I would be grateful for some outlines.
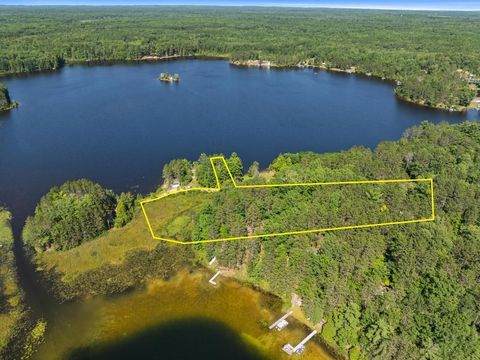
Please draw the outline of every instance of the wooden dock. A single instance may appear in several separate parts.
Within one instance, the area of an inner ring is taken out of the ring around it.
[[[302,340],[299,344],[294,347],[290,344],[289,343],[283,346],[282,350],[289,355],[296,354],[302,354],[305,349],[305,345],[311,338],[317,334],[317,330],[313,330],[309,335]]]
[[[271,330],[274,328],[275,328],[279,331],[281,330],[288,325],[288,322],[286,320],[293,312],[294,311],[290,311],[284,315],[279,319],[269,326],[270,331]]]
[[[214,281],[221,273],[221,271],[219,271],[209,280],[209,284],[210,282],[212,285],[216,285],[218,284]]]

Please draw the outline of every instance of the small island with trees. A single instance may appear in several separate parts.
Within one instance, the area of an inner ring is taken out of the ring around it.
[[[163,82],[168,82],[170,83],[179,82],[180,78],[179,74],[173,74],[173,75],[166,72],[162,72],[159,77],[158,79]]]
[[[18,102],[14,101],[11,100],[8,89],[7,88],[4,84],[0,83],[0,111],[7,111],[11,109],[15,108],[18,106]]]

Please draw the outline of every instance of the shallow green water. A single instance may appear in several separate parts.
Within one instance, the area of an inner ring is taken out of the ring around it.
[[[261,293],[230,279],[220,278],[219,285],[215,287],[208,283],[208,274],[198,273],[193,275],[183,273],[169,281],[152,281],[144,288],[114,297],[99,297],[68,304],[60,305],[49,326],[45,341],[35,356],[37,360],[64,359],[130,359],[134,357],[140,359],[225,359],[225,354],[230,354],[228,359],[278,359],[287,358],[280,348],[288,342],[296,345],[308,332],[301,324],[293,321],[283,332],[268,331],[268,325],[283,313],[278,299]],[[312,341],[307,346],[305,353],[297,358],[306,359],[330,359],[319,345]]]

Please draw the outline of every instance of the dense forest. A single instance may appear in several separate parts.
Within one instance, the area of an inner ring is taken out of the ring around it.
[[[82,242],[78,252],[52,251],[43,253],[53,271],[63,271],[68,278],[81,267],[86,268],[64,287],[66,297],[84,293],[104,293],[128,288],[152,269],[154,273],[165,271],[155,259],[162,258],[171,274],[172,267],[194,260],[208,259],[215,255],[222,266],[238,271],[244,278],[257,286],[280,296],[289,303],[293,292],[302,298],[304,312],[314,322],[327,320],[322,333],[324,340],[337,348],[339,353],[352,359],[473,359],[480,358],[480,191],[480,124],[467,122],[459,125],[425,123],[407,130],[400,141],[381,143],[374,151],[359,146],[343,152],[325,154],[305,153],[280,155],[265,171],[259,172],[257,163],[252,164],[245,174],[241,159],[235,154],[226,159],[238,182],[248,184],[356,179],[435,178],[436,222],[271,238],[177,247],[160,241],[151,251],[146,226],[139,213],[129,225],[97,239]],[[179,213],[172,223],[186,215],[194,217],[193,227],[181,226],[193,234],[212,232],[231,234],[240,231],[255,231],[255,226],[279,227],[298,217],[303,205],[307,215],[311,205],[303,193],[284,193],[277,202],[255,197],[242,198],[242,193],[234,190],[228,189],[214,194],[215,200],[189,214],[178,204]],[[211,186],[212,170],[206,155],[202,154],[198,161],[174,160],[163,169],[166,182],[176,180],[184,184]],[[399,206],[389,189],[359,189],[339,198],[352,210],[340,216],[366,216],[355,207],[366,205],[352,200],[364,197],[378,208]],[[125,266],[102,261],[112,255],[99,251],[109,243],[115,243],[115,247],[133,248],[142,243],[141,248],[127,253]],[[421,189],[401,189],[414,208],[427,198]],[[315,205],[315,211],[325,215],[335,211],[338,204],[327,201]],[[47,202],[46,206],[56,211],[59,207]],[[278,218],[279,214],[288,214],[287,219]],[[228,180],[225,173],[220,172],[220,178]],[[85,267],[86,262],[98,264]],[[292,199],[300,205],[292,206]]]
[[[180,56],[210,56],[227,58],[236,63],[242,63],[248,60],[267,60],[276,66],[314,66],[352,71],[382,78],[398,81],[396,92],[402,98],[429,106],[461,109],[470,103],[476,92],[476,87],[468,82],[480,75],[480,20],[480,14],[475,12],[455,13],[309,9],[166,7],[136,7],[132,8],[98,7],[70,7],[30,8],[2,6],[0,10],[0,75],[57,69],[65,64],[113,61],[130,61]]]
[[[84,241],[92,238],[113,227],[121,227],[130,221],[133,216],[135,204],[135,198],[129,193],[122,193],[118,197],[112,192],[103,188],[99,185],[84,179],[68,182],[59,187],[52,188],[49,193],[43,196],[35,210],[34,215],[28,218],[24,227],[23,236],[25,243],[39,251],[50,249],[66,250],[79,245]]]
[[[480,125],[473,123],[451,126],[444,124],[437,126],[425,123],[406,132],[401,141],[381,143],[374,152],[363,148],[354,148],[345,152],[321,155],[310,153],[280,155],[269,167],[274,173],[273,182],[354,178],[374,178],[435,177],[436,223],[400,225],[388,228],[337,232],[311,235],[293,236],[256,241],[198,245],[197,250],[217,257],[224,266],[246,269],[250,281],[288,299],[293,291],[302,297],[307,314],[315,321],[328,320],[323,332],[324,339],[340,348],[340,352],[354,359],[472,359],[480,357],[480,295],[478,259],[480,255]],[[227,232],[251,226],[252,213],[259,217],[260,224],[275,220],[275,209],[240,209],[244,204],[229,190],[217,194],[217,206],[209,206],[208,210],[203,209],[195,231],[215,228],[218,215]],[[283,203],[286,212],[296,220],[297,215],[290,210],[298,207],[287,201]],[[389,203],[385,194],[376,193],[371,200]],[[332,203],[324,203],[319,207],[328,208]],[[232,223],[228,221],[230,215],[236,217]],[[260,201],[249,199],[252,206]]]
[[[214,161],[217,171],[222,177],[222,191],[209,194],[194,192],[181,192],[151,203],[143,205],[156,236],[186,242],[222,239],[226,238],[322,229],[408,221],[426,221],[432,218],[432,193],[430,179],[417,179],[413,181],[348,184],[255,187],[263,179],[259,176],[252,178],[245,177],[244,185],[256,185],[252,188],[236,188],[226,171],[222,161]],[[329,174],[322,172],[312,176],[315,182],[324,182],[326,178],[334,177],[340,181],[364,180],[356,172],[342,172]],[[186,202],[202,204],[183,211],[169,221],[170,213],[169,209]],[[285,179],[272,176],[270,184],[285,184]],[[211,187],[210,177],[198,180],[201,185]],[[280,158],[270,168],[275,169],[284,158]],[[205,169],[214,178],[211,166]],[[197,163],[195,175],[201,165]],[[241,175],[243,175],[241,167],[237,167]],[[232,163],[233,156],[227,160]]]

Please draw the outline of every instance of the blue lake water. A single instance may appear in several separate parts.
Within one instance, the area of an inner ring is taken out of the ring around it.
[[[18,222],[23,222],[26,215],[31,213],[39,198],[52,187],[68,180],[86,177],[116,191],[130,190],[148,192],[161,182],[162,166],[173,158],[196,159],[202,151],[208,154],[237,152],[247,165],[257,159],[264,168],[280,153],[304,151],[327,152],[347,149],[355,145],[374,147],[383,140],[397,140],[407,128],[424,120],[458,122],[468,119],[479,120],[480,116],[477,111],[462,114],[431,110],[399,101],[395,98],[392,85],[388,82],[351,75],[309,70],[267,70],[239,68],[222,61],[200,60],[184,60],[172,62],[100,66],[81,66],[67,67],[57,72],[4,79],[13,97],[21,102],[19,109],[0,116],[0,201],[12,210]],[[182,80],[177,84],[162,83],[155,78],[163,71],[180,73]]]
[[[19,109],[0,115],[0,201],[13,211],[18,226],[33,209],[39,198],[53,186],[69,180],[86,177],[116,191],[134,190],[147,193],[160,183],[163,164],[174,158],[196,159],[202,151],[208,154],[238,152],[246,166],[256,159],[265,168],[279,153],[304,151],[327,152],[347,149],[355,145],[374,147],[383,140],[397,140],[407,128],[424,120],[457,122],[480,119],[477,111],[463,114],[432,110],[401,102],[394,96],[392,83],[351,75],[309,70],[269,70],[238,68],[223,61],[201,60],[183,60],[174,62],[68,67],[56,72],[4,79],[13,97],[22,103]],[[155,78],[163,71],[180,73],[182,80],[177,84],[162,83]]]
[[[208,154],[237,152],[244,161],[245,167],[257,159],[264,168],[280,153],[304,151],[327,152],[344,150],[356,145],[374,148],[381,141],[398,139],[406,129],[424,120],[457,122],[480,119],[480,114],[475,111],[463,114],[427,109],[397,100],[391,83],[353,75],[310,70],[273,70],[238,68],[223,61],[203,60],[183,60],[174,62],[67,67],[59,71],[4,79],[13,97],[22,104],[18,109],[0,115],[0,205],[6,205],[13,212],[17,259],[20,283],[36,313],[46,317],[53,328],[63,322],[62,309],[38,281],[33,266],[23,252],[19,235],[26,216],[32,213],[36,203],[51,187],[73,179],[88,178],[117,192],[129,190],[144,193],[151,191],[160,183],[163,165],[172,159],[179,158],[197,159],[202,151]],[[166,339],[161,328],[107,350],[99,356],[125,354],[125,346],[144,350],[144,357],[150,357]],[[223,336],[224,347],[219,347],[213,342],[205,349],[210,354],[215,350],[220,359],[239,343],[235,338],[221,335],[224,331],[208,324],[194,324],[192,329],[178,332],[178,338],[195,345],[197,335],[205,327],[210,328],[214,337]],[[156,79],[160,72],[180,73],[181,81],[177,84],[162,83]],[[79,350],[76,358],[99,358]],[[257,355],[237,352],[241,358],[257,359]]]

